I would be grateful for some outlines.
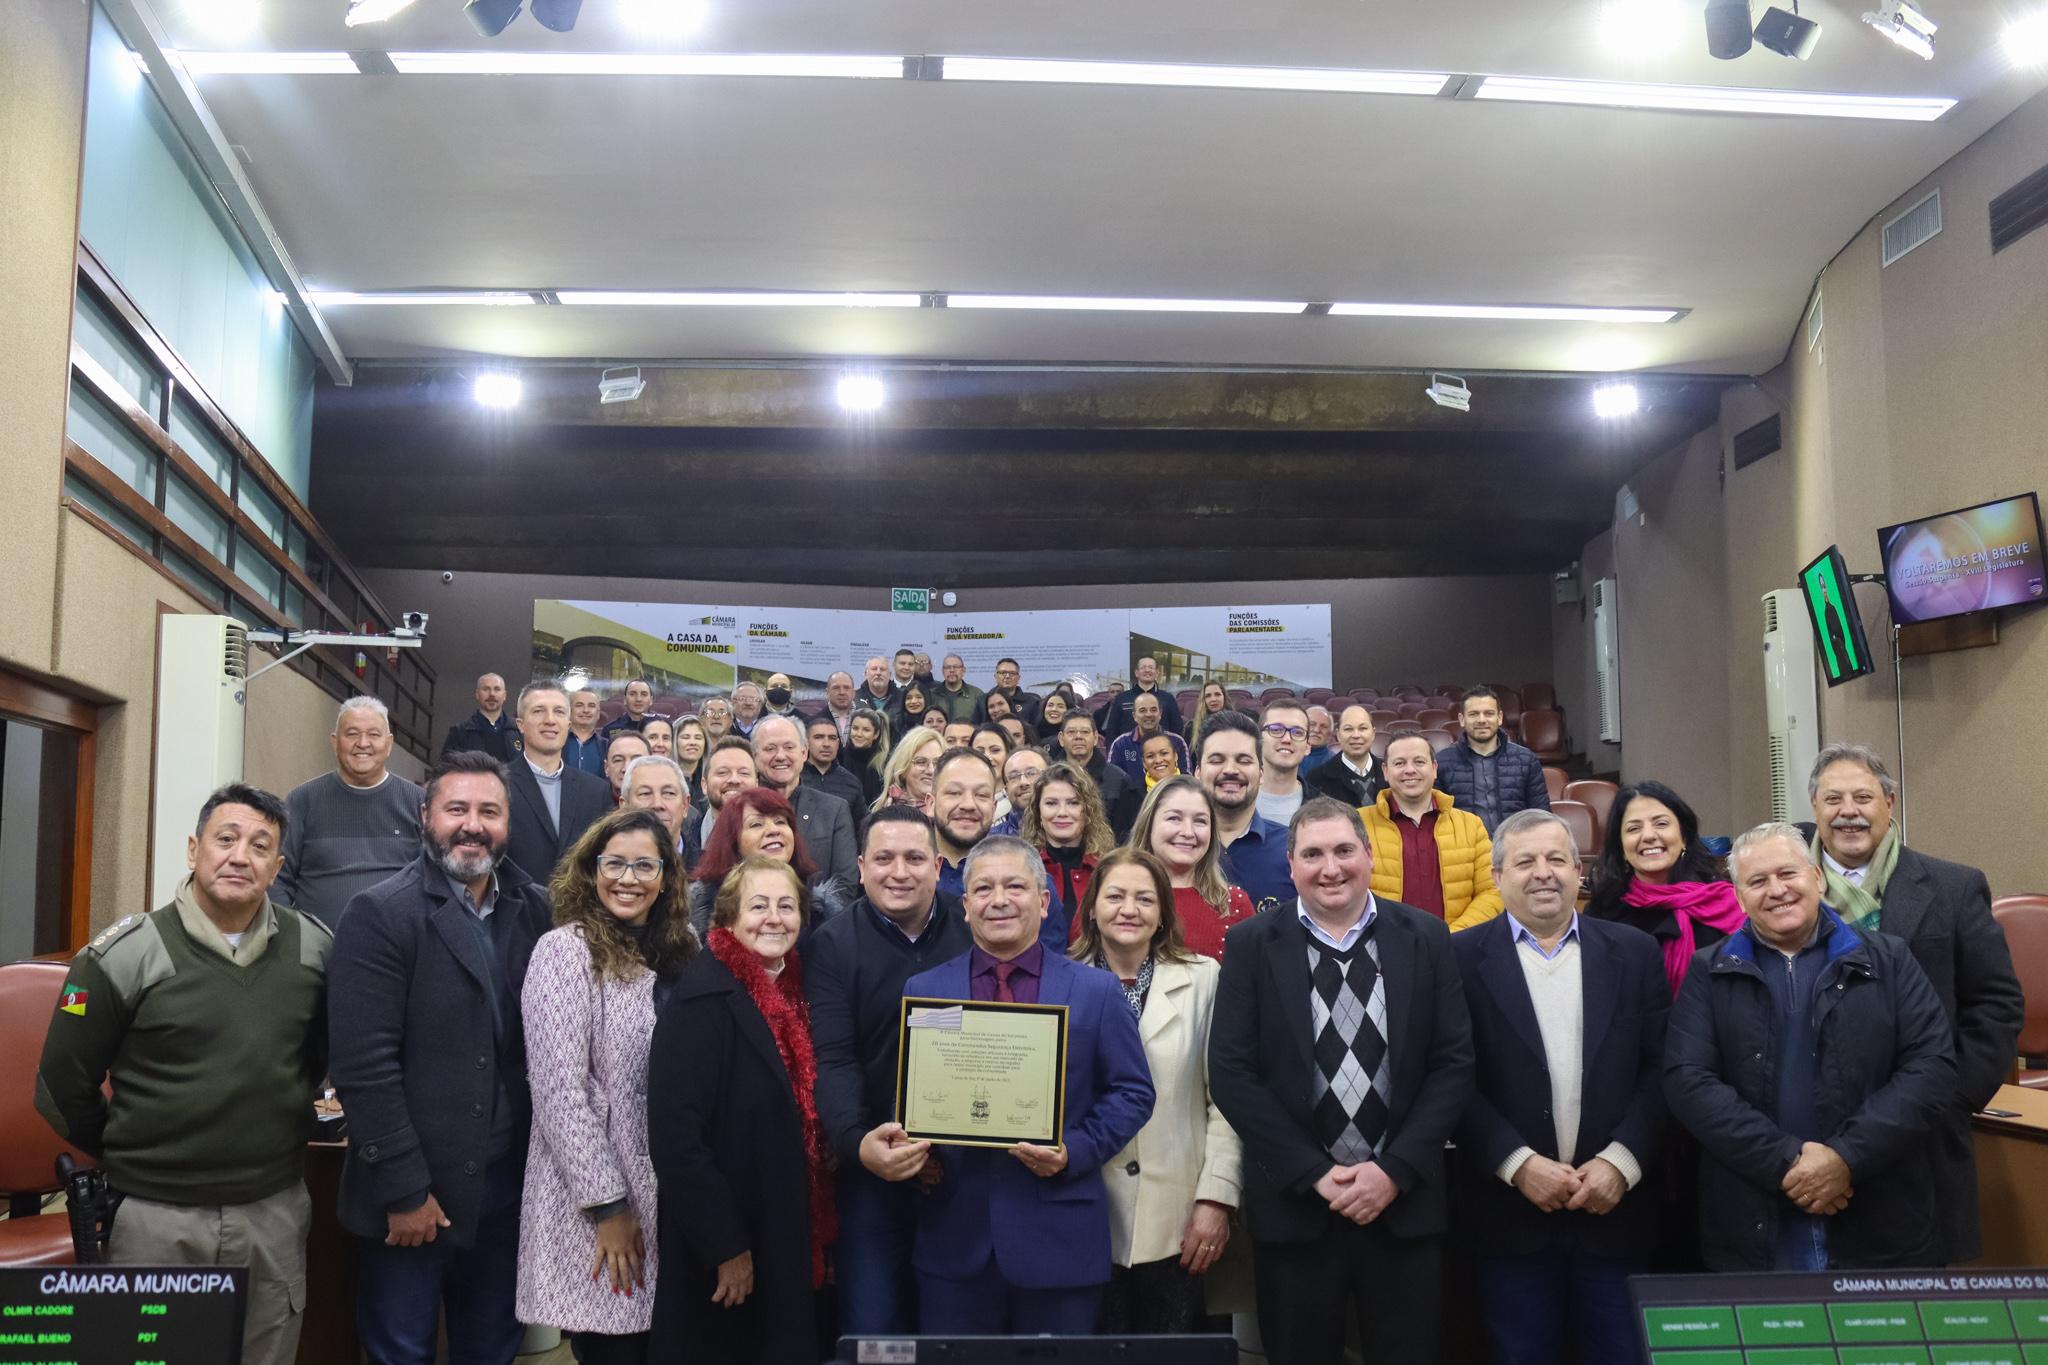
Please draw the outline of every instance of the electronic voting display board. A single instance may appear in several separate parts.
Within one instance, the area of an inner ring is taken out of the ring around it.
[[[146,1267],[97,1265],[89,1266],[0,1267],[0,1365],[240,1365],[248,1270],[242,1267]]]
[[[2048,1269],[1963,1269],[1952,1270],[1847,1271],[1812,1274],[1731,1274],[1707,1276],[1637,1276],[1630,1280],[1645,1361],[1652,1365],[2048,1365]]]

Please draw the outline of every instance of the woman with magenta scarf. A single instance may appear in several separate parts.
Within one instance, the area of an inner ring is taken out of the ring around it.
[[[1717,860],[1701,842],[1696,813],[1673,789],[1653,780],[1622,788],[1615,798],[1587,914],[1638,928],[1658,940],[1674,999],[1696,951],[1719,941],[1746,921],[1732,886],[1722,874]]]

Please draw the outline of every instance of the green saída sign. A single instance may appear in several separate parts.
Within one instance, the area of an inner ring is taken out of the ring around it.
[[[925,588],[893,587],[891,591],[891,610],[895,612],[925,613],[929,611],[931,591]]]

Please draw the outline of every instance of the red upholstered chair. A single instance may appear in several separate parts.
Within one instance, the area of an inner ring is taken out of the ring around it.
[[[1338,695],[1333,689],[1325,687],[1308,688],[1303,694],[1303,699],[1307,704],[1329,706]]]
[[[1404,719],[1417,719],[1425,712],[1431,709],[1426,702],[1414,699],[1408,699],[1398,703],[1397,714]]]
[[[1420,732],[1423,728],[1419,721],[1404,716],[1388,721],[1384,726],[1379,726],[1376,722],[1376,731],[1388,734]]]
[[[0,1053],[0,1188],[9,1196],[11,1215],[0,1223],[0,1265],[69,1265],[77,1261],[69,1221],[63,1213],[38,1213],[42,1197],[59,1191],[54,1162],[66,1153],[83,1168],[97,1163],[59,1138],[34,1106],[37,1070],[45,1034],[67,976],[66,963],[26,960],[0,966],[0,1036],[8,1041]]]
[[[1376,730],[1385,728],[1388,724],[1401,719],[1400,712],[1375,706],[1369,711],[1369,715]]]
[[[1426,728],[1442,728],[1448,725],[1454,718],[1452,710],[1430,706],[1419,711],[1415,717]]]
[[[1592,810],[1583,803],[1566,799],[1552,802],[1552,812],[1564,820],[1571,832],[1579,853],[1582,864],[1589,864],[1598,858],[1600,851]]]
[[[1245,689],[1226,689],[1226,698],[1229,704],[1234,707],[1242,707],[1255,704],[1257,699],[1251,692]]]
[[[1519,689],[1523,705],[1529,709],[1558,709],[1555,689],[1550,683],[1526,683]]]
[[[1426,704],[1433,709],[1440,709],[1454,713],[1458,710],[1458,699],[1456,695],[1439,692],[1424,698]]]
[[[1546,785],[1548,798],[1552,803],[1565,798],[1565,790],[1570,780],[1566,771],[1556,766],[1544,765],[1543,769]]]
[[[1546,763],[1561,764],[1568,758],[1561,714],[1552,710],[1526,711],[1521,718],[1520,741]]]
[[[1526,708],[1520,695],[1514,688],[1499,689],[1499,701],[1504,722],[1512,727],[1519,722]]]
[[[1282,686],[1265,688],[1260,694],[1258,699],[1262,704],[1281,699],[1295,699],[1295,694],[1292,688]]]
[[[1438,753],[1455,745],[1458,738],[1448,731],[1440,728],[1425,728],[1420,733],[1430,742],[1433,753]]]
[[[1404,700],[1421,700],[1426,694],[1421,687],[1411,684],[1394,687],[1391,694]]]
[[[1369,688],[1354,688],[1349,691],[1348,695],[1354,700],[1370,706],[1377,702],[1379,695],[1375,689]]]
[[[1386,758],[1386,750],[1392,736],[1387,730],[1376,726],[1375,734],[1371,744],[1371,751],[1378,760],[1383,764]]]
[[[1452,709],[1456,710],[1456,703],[1466,689],[1467,685],[1462,683],[1440,683],[1435,690],[1437,696],[1449,699]]]
[[[1595,833],[1603,848],[1608,822],[1612,816],[1614,803],[1619,790],[1616,783],[1600,779],[1584,779],[1568,782],[1563,793],[1563,799],[1581,802],[1591,809],[1595,818]]]
[[[2017,894],[1994,899],[1992,910],[2006,937],[2025,998],[2025,1012],[2017,1047],[2022,1060],[2017,1083],[2028,1088],[2048,1089],[2048,894]]]

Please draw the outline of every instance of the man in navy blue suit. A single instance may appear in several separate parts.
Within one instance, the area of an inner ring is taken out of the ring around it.
[[[1508,913],[1451,938],[1472,1019],[1478,1085],[1457,1132],[1458,1153],[1470,1167],[1458,1200],[1458,1223],[1478,1258],[1478,1305],[1500,1365],[1553,1365],[1626,1360],[1636,1352],[1627,1276],[1645,1272],[1658,1234],[1659,1201],[1642,1183],[1656,1169],[1665,1114],[1660,1075],[1670,996],[1657,943],[1637,929],[1576,914],[1580,862],[1570,830],[1549,811],[1524,810],[1506,818],[1494,833],[1493,865]]]
[[[1108,1213],[1100,1167],[1133,1139],[1151,1115],[1155,1095],[1134,1014],[1114,976],[1047,950],[1039,937],[1048,904],[1043,868],[1036,850],[1017,838],[993,835],[974,846],[963,865],[964,908],[974,946],[965,954],[908,979],[904,995],[1068,1007],[1065,1124],[1060,1147],[1024,1144],[1005,1150],[960,1147],[943,1150],[939,1178],[919,1204],[913,1260],[919,1291],[921,1331],[930,1335],[1092,1333],[1111,1264]]]

